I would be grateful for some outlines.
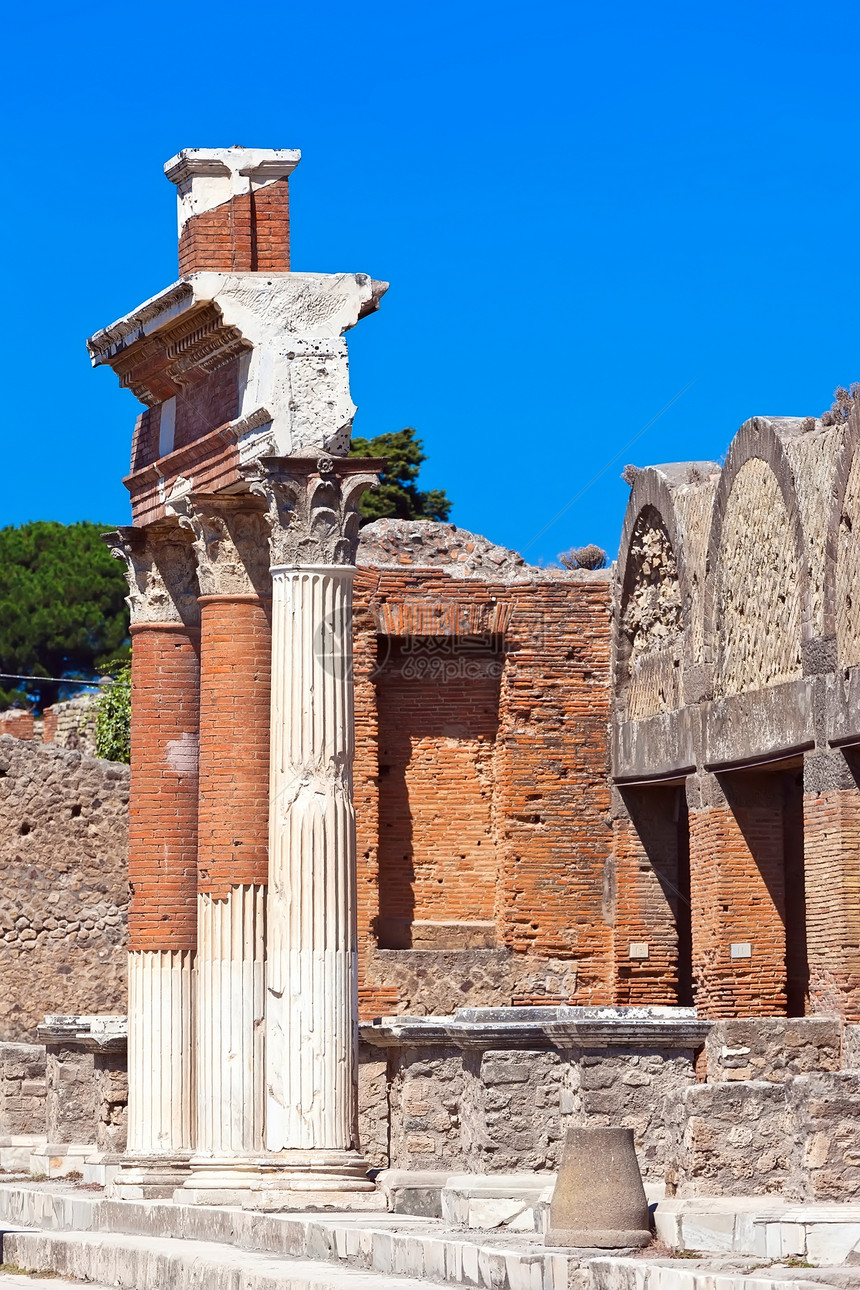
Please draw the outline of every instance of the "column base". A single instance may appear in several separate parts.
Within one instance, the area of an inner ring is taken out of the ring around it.
[[[255,1156],[237,1157],[223,1157],[193,1156],[190,1163],[190,1171],[173,1195],[174,1203],[207,1206],[230,1206],[241,1205],[248,1194],[253,1183],[260,1179],[260,1158]]]
[[[119,1165],[119,1170],[106,1184],[106,1195],[108,1199],[127,1200],[170,1199],[176,1190],[188,1178],[190,1169],[190,1153],[186,1155],[167,1155],[102,1157],[102,1166]]]
[[[259,1173],[242,1203],[243,1209],[270,1212],[328,1209],[335,1210],[387,1211],[387,1199],[367,1175],[368,1165],[357,1152],[334,1150],[301,1150],[295,1149],[263,1157],[258,1162]]]

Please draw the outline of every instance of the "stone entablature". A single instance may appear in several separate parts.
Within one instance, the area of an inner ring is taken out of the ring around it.
[[[238,480],[240,467],[266,454],[298,455],[314,451],[346,456],[355,408],[349,393],[347,349],[343,333],[376,308],[387,286],[362,274],[224,273],[198,272],[175,284],[126,317],[95,335],[88,343],[93,365],[108,364],[147,407],[158,412],[158,430],[147,456],[136,451],[128,481],[136,523],[145,501],[147,522],[159,516],[150,510],[192,490],[215,491]],[[237,360],[237,405],[221,404],[211,382],[218,372]],[[178,405],[189,396],[197,399],[197,412],[182,444],[175,442]],[[227,442],[210,444],[204,458],[195,459],[193,445],[215,431]],[[201,477],[213,450],[221,449],[217,479]],[[155,498],[148,502],[153,486],[150,467],[160,463]]]

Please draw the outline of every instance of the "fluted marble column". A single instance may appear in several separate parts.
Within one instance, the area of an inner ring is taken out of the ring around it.
[[[129,999],[128,1016],[129,1128],[127,1149],[111,1193],[127,1199],[170,1195],[187,1174],[193,1143],[194,1077],[193,1026],[194,953],[196,944],[197,774],[199,699],[199,614],[194,560],[189,536],[175,524],[161,523],[142,529],[125,528],[105,536],[114,556],[126,562],[133,643],[129,875],[132,896],[129,920]]]
[[[256,1160],[263,1149],[263,1019],[267,857],[270,641],[266,527],[259,502],[254,497],[196,496],[176,505],[181,521],[192,532],[200,585],[201,641],[200,782],[198,808],[198,867],[196,1023],[197,1102],[195,1151],[181,1200],[203,1203],[239,1202],[256,1172]]]
[[[266,980],[266,1177],[253,1185],[250,1206],[282,1209],[308,1202],[308,1192],[353,1207],[377,1202],[357,1146],[357,983],[355,826],[352,783],[354,749],[351,615],[352,585],[359,519],[355,507],[362,491],[376,482],[377,461],[268,458],[250,478],[252,489],[265,497],[269,506],[272,564],[272,689]]]

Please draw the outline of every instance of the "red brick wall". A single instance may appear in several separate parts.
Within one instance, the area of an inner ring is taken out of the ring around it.
[[[487,913],[493,887],[496,942],[511,953],[508,1003],[553,1002],[609,1003],[612,997],[612,937],[603,902],[604,870],[610,855],[607,725],[609,714],[609,583],[604,579],[544,581],[521,586],[450,578],[443,569],[361,569],[356,580],[356,793],[359,871],[359,922],[362,1016],[398,1010],[399,999],[375,957],[380,884],[390,893],[389,907],[414,901],[439,921],[462,920],[464,888],[435,876],[439,897],[432,902],[422,876],[409,896],[409,860],[397,874],[396,828],[379,848],[383,824],[398,817],[379,779],[380,750],[399,744],[399,760],[417,718],[438,720],[457,706],[455,689],[444,699],[440,682],[433,712],[433,686],[420,680],[413,700],[391,687],[385,668],[377,676],[377,639],[370,606],[403,600],[445,602],[466,608],[480,604],[513,603],[513,612],[506,638],[494,752],[489,748],[493,715],[485,713],[480,731],[474,729],[476,709],[492,707],[486,685],[458,690],[471,707],[437,788],[440,820],[433,821],[433,773],[422,754],[406,772],[406,787],[414,792],[423,853],[450,854],[444,815],[463,820],[475,812],[474,746],[468,751],[458,793],[453,772],[463,743],[479,734],[493,800],[489,813],[483,805],[466,853],[473,861],[490,819],[495,842],[495,883],[483,867],[481,889],[469,898],[474,919]],[[566,962],[577,969],[576,993],[556,1000],[524,983],[549,960]],[[404,719],[398,732],[398,708]]]
[[[405,641],[394,640],[376,679],[379,723],[379,932],[381,942],[396,949],[419,943],[413,923],[450,924],[446,933],[433,935],[433,947],[458,949],[469,943],[462,924],[494,921],[498,869],[493,820],[494,753],[498,723],[500,655],[477,642],[454,638],[442,641],[418,637]],[[443,647],[459,646],[457,653]]]
[[[289,271],[289,197],[288,180],[284,178],[248,194],[240,195],[212,209],[190,218],[184,225],[179,241],[179,273],[183,276],[202,270],[280,272]]]
[[[202,379],[187,386],[176,398],[174,450],[182,448],[237,417],[239,412],[239,358],[222,365]]]
[[[857,893],[860,880],[860,787],[848,787],[804,795],[804,830],[807,859],[806,874],[811,1003],[816,1012],[841,1015],[853,1022],[860,1021],[860,900]]]
[[[42,742],[49,743],[55,741],[57,730],[57,715],[53,707],[46,707],[43,712],[43,729]]]
[[[200,767],[198,818],[198,890],[225,897],[232,885],[267,883],[271,628],[269,607],[254,596],[201,596]]]
[[[176,397],[173,452],[185,448],[236,418],[239,412],[239,359],[234,359],[187,386]],[[161,417],[161,404],[142,413],[138,419],[132,447],[132,473],[145,469],[159,459],[159,440]]]
[[[5,734],[21,739],[29,740],[34,738],[34,718],[32,713],[19,709],[8,709],[0,714],[0,735]]]
[[[199,642],[181,626],[145,625],[133,627],[131,779],[129,810],[129,879],[130,883],[129,942],[131,950],[180,950],[196,948],[197,770],[194,755],[198,728]]]

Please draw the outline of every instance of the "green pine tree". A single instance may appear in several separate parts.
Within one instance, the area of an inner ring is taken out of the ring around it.
[[[0,529],[0,673],[97,680],[99,671],[129,658],[127,587],[122,567],[111,555],[100,536],[106,526],[85,522],[66,525],[49,520]],[[55,681],[15,681],[0,675],[0,708],[17,701],[32,702],[38,711],[57,700],[62,689]]]
[[[422,440],[418,439],[414,428],[406,428],[397,432],[382,434],[371,439],[354,438],[351,445],[350,455],[360,457],[381,457],[387,459],[387,466],[381,474],[379,489],[365,493],[359,507],[365,524],[384,517],[441,521],[447,520],[453,504],[443,489],[422,491],[416,486],[421,466],[426,460]]]

